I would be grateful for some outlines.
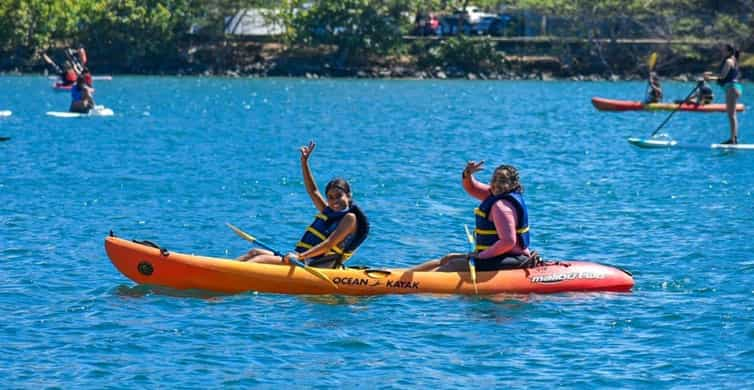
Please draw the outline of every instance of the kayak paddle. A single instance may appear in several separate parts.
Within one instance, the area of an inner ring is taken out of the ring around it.
[[[268,250],[272,251],[274,255],[284,258],[285,255],[266,244],[260,241],[255,237],[243,231],[237,227],[229,223],[225,224],[238,235],[248,241],[256,244]],[[331,281],[329,277],[320,271],[310,266],[298,259],[289,257],[289,261],[296,266],[300,267],[320,279],[324,280],[337,289],[337,285]]]
[[[677,105],[674,109],[668,116],[652,133],[650,137],[650,138],[655,136],[658,131],[665,125],[676,112],[680,109],[681,105],[688,101],[691,97],[696,91],[699,88],[700,84],[697,84],[682,102]]]
[[[652,52],[647,61],[647,65],[650,72],[653,71],[656,64],[658,55],[657,52]]]
[[[470,276],[474,287],[475,292],[478,296],[477,278],[475,262],[474,258],[470,255],[468,259],[468,264],[470,272]],[[475,251],[475,240],[468,227],[468,225],[464,224],[465,233],[468,241],[469,241],[471,253]]]

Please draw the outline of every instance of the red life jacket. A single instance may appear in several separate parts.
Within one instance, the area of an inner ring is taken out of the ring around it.
[[[75,82],[77,78],[77,77],[76,73],[72,70],[69,70],[65,72],[65,80],[63,81],[71,82]]]

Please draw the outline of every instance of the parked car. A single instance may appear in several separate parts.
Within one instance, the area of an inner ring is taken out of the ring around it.
[[[440,21],[440,25],[439,29],[440,35],[446,36],[451,35],[456,35],[460,32],[464,34],[471,34],[471,25],[463,18],[456,15],[449,15],[443,17]]]
[[[480,35],[503,36],[512,35],[512,29],[514,25],[512,18],[508,15],[501,15],[497,16],[486,16],[481,18],[479,22],[471,27],[471,34],[476,35]]]
[[[473,25],[479,23],[482,18],[485,17],[495,16],[496,15],[483,12],[479,7],[475,6],[468,6],[464,9],[458,9],[452,14],[463,17],[467,23]]]

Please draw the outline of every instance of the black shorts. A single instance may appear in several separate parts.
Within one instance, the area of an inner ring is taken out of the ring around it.
[[[497,256],[499,257],[481,259],[479,258],[475,259],[476,271],[490,271],[514,269],[527,268],[530,266],[530,256],[524,254],[516,256]]]
[[[340,256],[336,255],[326,255],[315,258],[310,259],[307,261],[307,265],[317,268],[327,268],[332,269],[336,268],[339,264]]]

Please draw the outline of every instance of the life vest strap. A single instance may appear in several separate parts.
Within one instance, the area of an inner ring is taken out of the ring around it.
[[[323,241],[326,240],[327,237],[319,231],[310,226],[305,230],[310,233],[311,233],[321,240]]]

